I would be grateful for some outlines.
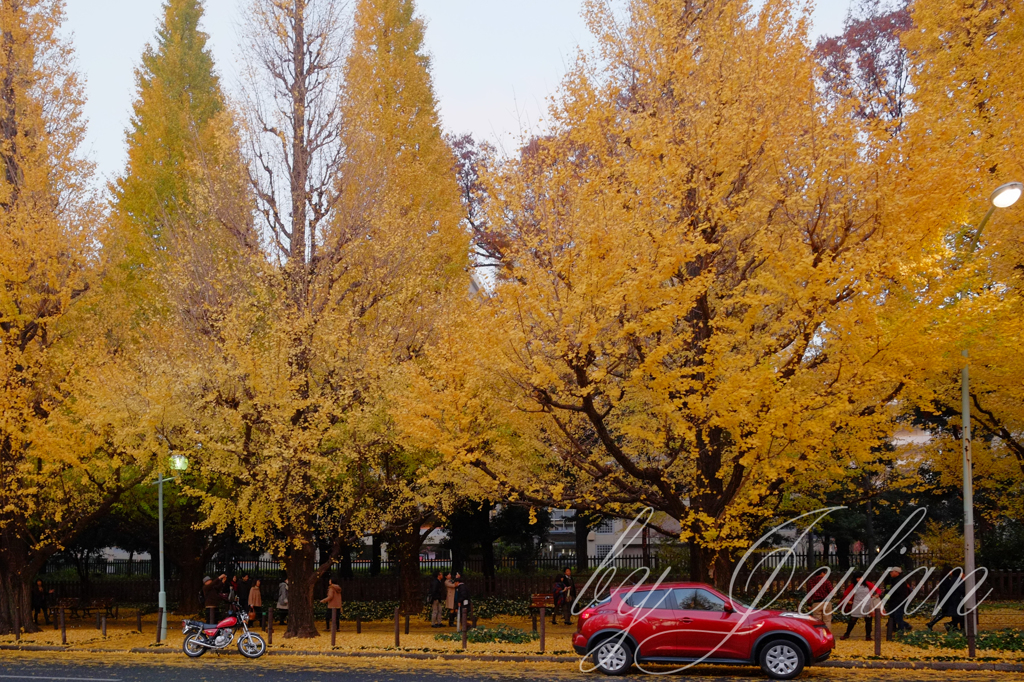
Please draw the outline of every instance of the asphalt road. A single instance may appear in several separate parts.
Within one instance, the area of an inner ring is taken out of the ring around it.
[[[500,682],[514,680],[549,680],[571,682],[594,682],[611,679],[599,674],[585,675],[566,666],[505,664],[458,662],[451,665],[435,661],[412,661],[392,662],[380,659],[359,661],[327,661],[322,664],[264,659],[257,662],[243,661],[237,657],[205,658],[198,661],[178,660],[168,662],[147,660],[126,661],[117,663],[76,660],[55,661],[45,657],[0,657],[0,682],[253,682],[258,679],[279,682]],[[905,671],[832,670],[819,668],[805,671],[799,679],[811,682],[865,682],[871,680],[885,680],[895,682],[931,682],[957,680],[976,682],[996,680],[1021,680],[1022,676],[991,673],[951,673]],[[673,682],[746,682],[765,679],[757,669],[717,669],[667,676]],[[624,679],[635,680],[665,678],[634,674]]]

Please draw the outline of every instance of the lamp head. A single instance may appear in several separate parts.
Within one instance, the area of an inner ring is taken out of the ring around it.
[[[1009,182],[995,189],[990,198],[992,205],[998,208],[1004,208],[1014,205],[1024,192],[1024,183],[1018,182]]]
[[[169,459],[171,469],[177,471],[183,471],[187,469],[188,465],[188,460],[186,456],[179,454],[172,454]]]

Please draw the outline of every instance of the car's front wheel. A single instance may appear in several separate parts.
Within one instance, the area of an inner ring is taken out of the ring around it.
[[[633,651],[630,643],[621,637],[613,637],[602,642],[593,650],[593,659],[598,670],[609,675],[622,675],[630,669],[634,661]]]
[[[768,642],[761,650],[759,660],[762,671],[773,679],[788,680],[796,677],[803,670],[805,663],[803,652],[797,644],[785,639],[778,639]]]

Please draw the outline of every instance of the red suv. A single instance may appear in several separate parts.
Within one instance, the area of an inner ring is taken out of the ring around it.
[[[834,647],[834,637],[821,620],[797,613],[753,609],[727,597],[708,585],[697,583],[664,583],[657,586],[624,587],[613,590],[611,596],[583,611],[578,618],[578,629],[573,638],[574,649],[581,655],[592,655],[597,668],[608,675],[624,674],[635,663],[687,664],[696,661],[712,664],[758,665],[772,679],[790,679],[796,677],[805,666],[826,660]]]

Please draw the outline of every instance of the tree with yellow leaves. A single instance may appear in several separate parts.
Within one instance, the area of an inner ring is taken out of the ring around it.
[[[0,429],[0,632],[11,633],[16,623],[31,631],[30,584],[47,559],[91,522],[106,512],[125,490],[142,480],[151,465],[154,441],[146,434],[154,400],[167,387],[131,384],[132,364],[110,355],[90,313],[99,211],[86,179],[93,168],[78,151],[85,132],[80,113],[82,94],[69,46],[59,36],[64,3],[50,0],[18,0],[0,5],[0,164],[0,347]]]
[[[911,360],[925,316],[911,295],[918,269],[940,231],[904,221],[906,207],[893,178],[899,156],[886,131],[851,113],[856,103],[825,102],[816,87],[818,73],[807,38],[808,17],[787,0],[769,0],[762,5],[723,0],[684,4],[662,0],[634,0],[623,23],[601,2],[587,3],[587,17],[599,40],[598,57],[579,59],[554,102],[552,134],[533,140],[491,178],[488,220],[505,238],[502,275],[474,321],[461,363],[469,372],[427,381],[436,388],[419,414],[445,436],[451,460],[475,464],[524,501],[629,515],[647,505],[679,522],[691,547],[693,579],[727,582],[730,551],[746,545],[751,526],[771,513],[775,501],[794,479],[818,475],[841,476],[850,465],[867,459],[892,431],[891,402],[914,387]],[[505,404],[507,428],[490,426]]]
[[[287,636],[315,637],[312,592],[356,527],[383,525],[416,510],[413,481],[419,462],[395,442],[387,404],[396,366],[417,356],[433,324],[434,302],[464,277],[468,246],[459,224],[459,204],[451,154],[441,138],[422,45],[422,24],[413,20],[411,2],[360,2],[356,9],[355,41],[346,61],[341,58],[338,8],[330,1],[259,2],[252,4],[247,131],[250,142],[250,174],[270,258],[253,272],[246,296],[219,311],[217,329],[220,357],[195,376],[203,395],[196,428],[205,436],[203,467],[233,484],[226,493],[206,495],[209,524],[237,526],[242,540],[262,546],[283,559],[291,586]]]

